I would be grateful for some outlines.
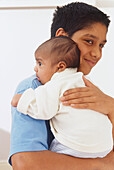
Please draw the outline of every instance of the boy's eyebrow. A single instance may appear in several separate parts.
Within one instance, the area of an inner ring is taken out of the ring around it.
[[[91,38],[98,39],[97,37],[91,34],[85,34],[84,37],[86,37],[86,36]],[[104,43],[108,42],[106,41],[108,40],[103,40]]]

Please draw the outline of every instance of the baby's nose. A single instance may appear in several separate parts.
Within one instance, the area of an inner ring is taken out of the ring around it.
[[[36,66],[34,68],[35,73],[36,72],[38,71],[38,70]]]

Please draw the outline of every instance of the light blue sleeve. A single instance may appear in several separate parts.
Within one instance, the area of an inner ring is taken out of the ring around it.
[[[18,112],[16,107],[12,107],[11,110],[12,115],[12,119],[11,138],[11,142],[10,149],[9,162],[11,165],[11,156],[16,153],[20,152],[31,151],[39,151],[46,150],[48,149],[47,134],[46,122],[43,120],[37,120],[30,117],[26,115],[24,115],[19,112]],[[15,93],[23,93],[26,89],[31,88],[35,89],[37,86],[42,85],[36,80],[35,82],[34,77],[34,76],[31,77],[22,81],[18,86]]]

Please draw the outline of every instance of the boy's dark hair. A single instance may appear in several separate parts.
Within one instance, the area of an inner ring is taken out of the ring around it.
[[[66,67],[69,68],[76,68],[76,67],[78,68],[80,64],[80,51],[77,45],[73,40],[68,37],[64,36],[60,36],[58,37],[54,37],[48,40],[39,46],[35,53],[39,52],[43,50],[45,50],[45,53],[47,53],[47,56],[43,56],[45,57],[49,56],[51,60],[52,65],[59,63],[60,61],[64,61],[66,63]]]
[[[97,8],[91,5],[85,4],[87,3],[77,2],[73,2],[75,3],[71,3],[62,7],[57,7],[53,15],[53,19],[51,27],[51,37],[54,37],[56,35],[56,31],[60,28],[63,28],[66,33],[67,33],[69,37],[73,37],[71,36],[77,31],[85,28],[94,23],[99,22],[102,24],[103,24],[108,28],[110,22],[109,17]]]

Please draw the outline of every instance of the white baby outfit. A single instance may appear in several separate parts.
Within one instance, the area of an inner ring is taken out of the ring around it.
[[[30,89],[26,90],[20,99],[17,107],[18,111],[28,115],[36,119],[41,119],[46,120],[51,119],[50,121],[51,129],[55,137],[55,139],[52,143],[51,147],[53,152],[54,151],[78,157],[86,158],[90,158],[103,157],[107,155],[113,148],[112,125],[108,117],[108,116],[92,110],[86,109],[76,109],[69,106],[65,106],[61,103],[60,98],[66,90],[78,87],[86,87],[82,78],[83,74],[81,72],[77,72],[77,70],[73,68],[69,68],[62,72],[58,72],[53,75],[50,81],[34,90]]]

